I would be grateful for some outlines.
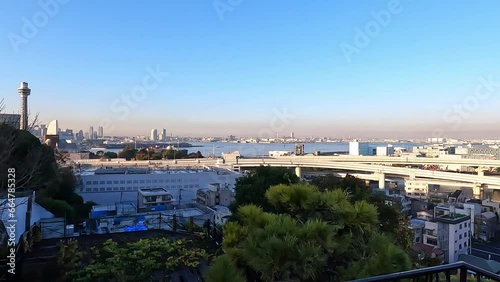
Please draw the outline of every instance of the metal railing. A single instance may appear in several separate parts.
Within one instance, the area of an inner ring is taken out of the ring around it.
[[[491,272],[477,267],[461,261],[455,263],[431,267],[401,272],[353,280],[353,282],[389,281],[457,281],[464,282],[469,281],[469,276],[473,275],[476,281],[500,281],[500,275]],[[452,279],[455,275],[456,279]]]

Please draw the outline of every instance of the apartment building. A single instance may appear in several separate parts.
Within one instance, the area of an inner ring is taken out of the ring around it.
[[[164,188],[140,188],[138,191],[138,205],[137,205],[139,209],[144,209],[153,211],[166,210],[168,205],[169,206],[173,204],[173,196]]]
[[[199,189],[196,194],[196,200],[199,204],[211,207],[218,205],[225,206],[229,206],[234,200],[234,195],[232,191],[227,186],[221,187],[220,183],[213,183],[208,185],[208,188],[204,189]]]

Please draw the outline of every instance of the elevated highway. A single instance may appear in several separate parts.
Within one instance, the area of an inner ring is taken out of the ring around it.
[[[337,156],[288,156],[274,157],[273,159],[288,161],[308,161],[341,162],[345,163],[349,162],[360,163],[385,164],[417,165],[458,165],[474,167],[494,167],[492,168],[500,167],[500,160],[486,160],[478,159],[456,158],[438,158],[416,157],[396,157],[374,156],[358,156],[341,155]],[[252,158],[244,158],[248,160]]]
[[[410,168],[394,167],[381,165],[345,162],[326,161],[321,159],[314,160],[310,159],[306,161],[301,159],[287,160],[280,158],[274,159],[263,159],[259,161],[248,159],[240,159],[234,167],[244,168],[255,167],[262,165],[289,167],[294,167],[297,175],[301,175],[301,167],[330,169],[360,172],[368,172],[378,176],[379,187],[383,188],[385,185],[386,174],[394,175],[412,178],[434,179],[441,180],[467,183],[473,187],[475,196],[480,194],[480,189],[485,187],[486,185],[490,186],[494,189],[500,187],[500,177],[457,173],[451,172],[433,171]]]

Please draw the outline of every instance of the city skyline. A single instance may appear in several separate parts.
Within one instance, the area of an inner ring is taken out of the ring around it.
[[[151,128],[165,128],[175,136],[253,136],[257,137],[288,136],[292,131],[298,136],[420,138],[435,136],[499,138],[500,131],[494,121],[498,118],[500,82],[498,47],[500,42],[494,35],[499,22],[496,12],[500,4],[493,1],[469,3],[418,1],[379,1],[348,3],[321,1],[285,4],[276,2],[244,1],[221,14],[210,1],[198,3],[170,2],[115,5],[111,3],[66,1],[51,12],[37,3],[6,3],[0,14],[0,33],[7,35],[0,43],[0,59],[6,68],[0,69],[0,91],[6,105],[5,113],[20,113],[19,96],[16,91],[21,81],[28,82],[32,91],[29,100],[30,117],[39,112],[39,122],[46,124],[55,119],[61,122],[61,128],[71,128],[75,131],[102,126],[105,135],[149,135]],[[44,11],[49,17],[45,25],[37,25],[34,16]],[[32,36],[25,36],[29,29],[27,22],[35,26]],[[17,34],[27,41],[15,41]],[[111,10],[117,17],[108,17]]]

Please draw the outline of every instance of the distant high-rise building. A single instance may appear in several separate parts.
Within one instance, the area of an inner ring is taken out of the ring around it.
[[[42,137],[46,135],[47,133],[47,128],[45,124],[41,124],[40,127],[40,136]]]
[[[18,89],[18,94],[20,95],[21,99],[21,114],[20,129],[23,130],[28,130],[28,96],[30,95],[31,89],[28,88],[28,83],[26,82],[21,82],[20,86]]]
[[[89,140],[90,139],[89,132],[85,132],[84,137],[85,139]]]
[[[78,134],[77,132],[77,140],[83,140],[85,136],[84,137],[84,132],[82,130],[79,130]]]
[[[94,139],[94,135],[93,134],[94,130],[92,126],[90,126],[89,129],[89,138],[87,139],[92,140]]]
[[[163,129],[162,132],[162,136],[161,141],[164,142],[167,140],[167,134],[166,129]]]
[[[104,127],[100,126],[98,128],[98,136],[99,138],[103,138],[104,136],[103,128]]]
[[[98,139],[98,136],[97,138],[98,134],[97,131],[94,131],[93,134],[93,139]]]
[[[157,129],[152,129],[151,132],[150,140],[154,141],[158,141],[158,133]]]
[[[291,132],[290,137],[292,139],[294,139],[295,138],[294,133],[295,132]]]

